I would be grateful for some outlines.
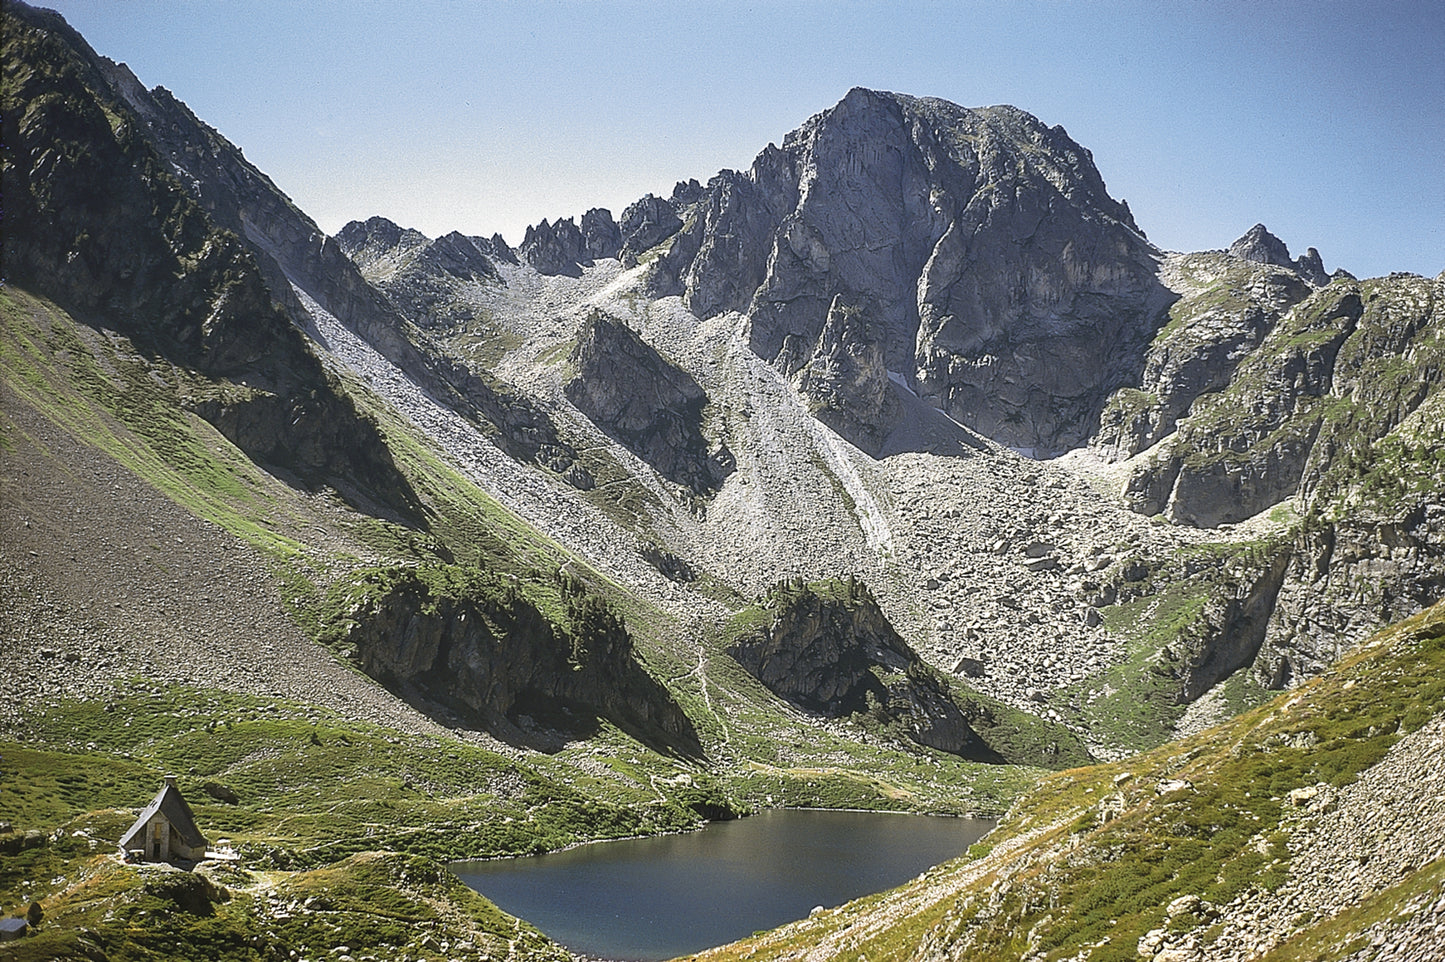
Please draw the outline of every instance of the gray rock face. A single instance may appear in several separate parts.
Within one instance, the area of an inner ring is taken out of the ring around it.
[[[544,220],[526,230],[523,241],[518,250],[519,259],[541,273],[547,275],[581,276],[582,270],[600,258],[617,257],[624,242],[623,232],[606,209],[594,208],[582,215],[580,228],[571,218],[560,219],[553,223]]]
[[[1225,572],[1220,588],[1208,599],[1196,620],[1194,629],[1181,639],[1181,663],[1178,667],[1181,703],[1190,703],[1236,671],[1259,663],[1259,656],[1286,572],[1288,552],[1276,549],[1252,564],[1234,564]]]
[[[651,284],[658,294],[682,293],[692,311],[705,318],[729,310],[746,311],[766,275],[768,239],[786,211],[796,202],[796,182],[790,166],[778,168],[769,164],[786,160],[775,147],[760,156],[749,173],[724,171],[710,181],[704,193],[697,199],[692,225],[678,234],[667,252],[654,262]]]
[[[798,584],[779,586],[765,603],[772,615],[768,626],[745,634],[729,649],[735,660],[777,695],[805,709],[831,717],[865,714],[884,724],[902,724],[912,741],[930,747],[978,759],[996,757],[972,728],[942,682],[932,674],[886,620],[866,586],[855,583],[830,589]]]
[[[1331,276],[1325,271],[1322,259],[1317,249],[1313,247],[1308,247],[1305,254],[1296,259],[1295,268],[1302,278],[1313,286],[1320,287],[1330,282]]]
[[[709,399],[693,378],[659,354],[621,321],[596,311],[587,320],[570,360],[577,373],[564,387],[565,395],[604,432],[621,442],[668,479],[701,494],[715,490],[735,466],[731,454],[721,445],[711,448],[702,431],[702,416]]]
[[[1138,383],[1119,390],[1106,403],[1094,443],[1111,455],[1127,458],[1147,449],[1171,433],[1200,397],[1228,386],[1236,369],[1274,327],[1284,312],[1310,294],[1310,288],[1289,268],[1259,264],[1216,252],[1172,257],[1164,273],[1184,294],[1169,307],[1166,321],[1148,347]]]
[[[805,345],[803,357],[795,357],[786,343],[777,362],[786,371],[795,371],[794,383],[807,400],[814,415],[859,448],[877,456],[901,414],[903,407],[888,376],[881,339],[868,329],[868,308],[845,303],[843,294],[836,295],[820,335],[809,356]]]
[[[1291,259],[1288,249],[1284,242],[1269,232],[1263,224],[1257,224],[1228,247],[1227,253],[1235,257],[1260,264],[1280,266],[1291,269],[1312,286],[1319,287],[1329,283],[1330,277],[1326,274],[1319,252],[1313,247],[1308,248],[1306,253],[1297,259]]]
[[[585,237],[571,218],[550,223],[545,219],[538,224],[527,228],[523,241],[518,250],[520,259],[541,273],[551,275],[581,276],[582,262],[587,259]]]
[[[798,357],[798,344],[817,345],[836,295],[867,308],[885,363],[951,416],[1001,442],[1043,454],[1080,444],[1094,433],[1098,413],[1110,391],[1136,376],[1141,350],[1153,332],[1161,293],[1154,279],[1154,251],[1135,226],[1126,206],[1110,199],[1087,151],[1022,111],[1007,107],[968,110],[945,102],[855,89],[845,99],[758,156],[747,175],[724,172],[710,182],[690,220],[655,267],[657,289],[680,292],[694,311],[704,316],[730,309],[749,313],[751,348],[772,362]]]
[[[675,184],[670,200],[675,209],[680,209],[693,205],[704,195],[704,189],[695,178],[687,181],[680,181]]]
[[[1262,224],[1257,224],[1229,246],[1227,253],[1235,257],[1258,263],[1289,267],[1293,266],[1287,247],[1279,238],[1275,236]]]
[[[668,201],[649,194],[628,207],[624,212],[620,227],[623,246],[634,255],[648,250],[675,234],[682,225],[674,205]]]
[[[342,251],[355,263],[367,280],[380,289],[405,316],[420,328],[449,327],[473,319],[471,308],[452,296],[457,284],[501,284],[501,279],[490,255],[494,243],[454,232],[432,241],[416,230],[401,228],[383,217],[374,217],[365,222],[350,222],[335,237]]]
[[[583,236],[585,256],[591,261],[600,258],[617,257],[623,242],[622,233],[609,211],[601,208],[593,208],[582,216],[580,230]]]
[[[1160,456],[1136,468],[1125,495],[1146,511],[1164,510],[1172,520],[1208,527],[1242,520],[1298,492],[1308,493],[1342,452],[1386,436],[1440,386],[1435,335],[1443,323],[1432,284],[1423,278],[1403,276],[1364,283],[1337,281],[1292,308],[1233,372],[1228,389],[1199,397]]]
[[[1261,684],[1281,689],[1322,673],[1359,639],[1378,626],[1399,621],[1438,601],[1445,593],[1445,506],[1427,494],[1410,499],[1390,512],[1367,511],[1362,517],[1343,518],[1315,530],[1304,530],[1294,541],[1286,578],[1253,669]]]

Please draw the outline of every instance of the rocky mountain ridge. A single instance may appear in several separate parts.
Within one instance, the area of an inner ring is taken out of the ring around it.
[[[135,338],[146,351],[215,380],[187,403],[248,454],[307,485],[328,484],[405,515],[415,516],[416,501],[369,422],[322,367],[308,342],[275,305],[264,271],[238,237],[208,221],[195,194],[176,179],[146,124],[127,121],[128,107],[110,83],[114,67],[101,60],[56,16],[43,13],[7,32],[5,196],[7,200],[5,267],[8,279],[49,297],[90,324],[107,325]]]
[[[939,101],[858,89],[759,156],[747,174],[725,172],[709,182],[692,221],[655,265],[651,286],[660,293],[678,293],[699,318],[731,310],[748,314],[750,348],[791,375],[830,350],[819,340],[836,296],[865,310],[886,365],[928,402],[999,443],[1041,454],[1059,453],[1088,439],[1103,396],[1127,375],[1131,350],[1148,337],[1152,302],[1162,294],[1153,280],[1153,252],[1125,207],[1110,199],[1088,153],[1063,133],[1010,106],[969,110]],[[1110,357],[1094,354],[1102,342],[1113,345]]]
[[[1287,395],[1257,373],[1272,365],[1293,366],[1290,351],[1313,336],[1306,314],[1332,324],[1328,302],[1355,303],[1345,292],[1358,283],[1340,270],[1332,280],[1313,268],[1317,254],[1291,261],[1283,244],[1258,226],[1225,252],[1157,256],[1160,295],[1153,336],[1140,352],[1135,385],[1114,391],[1104,404],[1090,448],[1119,467],[1084,470],[1113,478],[1129,508],[1151,515],[1165,510],[1172,521],[1213,530],[1274,510],[1282,518],[1324,516],[1311,508],[1315,486],[1303,478],[1302,453],[1282,440],[1281,422],[1318,422],[1318,413],[1299,418],[1278,404]],[[1187,704],[1202,694],[1198,679],[1218,680],[1247,665],[1261,684],[1276,687],[1319,670],[1335,653],[1309,640],[1327,633],[1358,637],[1383,622],[1369,607],[1343,597],[1359,576],[1345,573],[1384,563],[1403,577],[1389,589],[1392,617],[1414,611],[1438,590],[1440,563],[1435,536],[1415,522],[1405,550],[1411,560],[1401,569],[1392,533],[1351,535],[1352,554],[1332,583],[1320,546],[1335,535],[1316,533],[1275,551],[1273,561],[1231,589],[1250,616],[1243,636],[1237,615],[1198,613],[1185,646],[1211,671],[1185,670],[1177,698]],[[875,304],[850,304],[841,293],[829,303],[817,344],[786,381],[807,411],[874,459],[909,450],[938,434],[916,429],[930,404],[912,391],[905,376],[888,370]],[[1409,356],[1423,363],[1418,377],[1399,380],[1408,393],[1383,408],[1396,414],[1365,429],[1378,439],[1427,398],[1437,381],[1431,345],[1439,327],[1428,282],[1401,277],[1369,282],[1381,316],[1399,316],[1420,346],[1367,333],[1354,342],[1377,357]],[[681,232],[662,243],[658,256],[622,275],[590,302],[607,305],[675,355],[689,351],[677,338],[684,332],[652,328],[636,310],[636,290],[655,295],[658,278],[685,235]],[[986,652],[1001,625],[982,626],[981,646],[971,633],[957,634],[957,617],[945,614],[908,623],[927,634],[932,620],[943,644],[924,644],[941,665],[951,666]],[[1096,579],[1084,577],[1065,589],[1077,599],[1113,604]],[[500,366],[514,376],[530,370],[544,351],[510,351]],[[1423,481],[1418,502],[1402,506],[1402,516],[1422,519],[1436,495]],[[1256,415],[1233,416],[1235,410],[1253,410],[1276,420],[1245,435],[1230,435]],[[754,316],[722,313],[718,322],[737,317],[751,344]],[[1253,442],[1269,455],[1256,462],[1237,453]],[[717,377],[713,360],[695,371],[703,384]],[[1374,419],[1349,415],[1344,430],[1355,431]],[[733,182],[725,172],[693,204],[702,204],[709,190]],[[1348,488],[1360,480],[1337,472],[1335,483]],[[1306,615],[1292,599],[1327,598],[1303,604],[1315,614]],[[488,310],[516,309],[493,296]],[[976,450],[976,442],[964,442],[952,451]],[[1214,453],[1193,449],[1206,438]],[[691,564],[707,566],[705,559],[693,553]]]
[[[124,67],[95,58],[93,86],[114,99],[216,222],[243,238],[278,304],[342,374],[374,378],[320,334],[338,322],[430,398],[474,421],[485,443],[556,473],[580,494],[546,494],[529,482],[503,496],[527,518],[594,507],[620,526],[604,538],[671,574],[733,570],[731,589],[756,593],[781,570],[815,578],[855,572],[878,586],[882,605],[941,667],[991,663],[990,652],[1015,625],[1007,605],[987,624],[961,614],[944,580],[898,577],[892,552],[924,518],[887,505],[902,451],[943,451],[973,459],[988,448],[970,429],[1033,449],[1044,436],[1023,410],[1038,405],[1078,443],[1091,431],[1095,450],[1122,459],[1124,504],[1204,528],[1237,523],[1290,500],[1311,526],[1237,595],[1271,643],[1239,642],[1238,614],[1200,612],[1190,624],[1189,658],[1229,670],[1185,673],[1184,704],[1246,663],[1271,686],[1316,670],[1329,659],[1309,638],[1323,628],[1357,634],[1379,623],[1372,605],[1333,599],[1283,618],[1266,599],[1308,597],[1322,567],[1367,571],[1386,558],[1403,575],[1386,608],[1400,614],[1429,598],[1441,577],[1428,482],[1390,530],[1354,535],[1350,562],[1324,555],[1350,517],[1328,518],[1315,492],[1348,499],[1360,472],[1328,467],[1347,443],[1425,444],[1429,418],[1411,420],[1438,382],[1436,290],[1424,280],[1325,278],[1318,253],[1296,259],[1260,225],[1224,253],[1164,256],[1145,241],[1125,206],[1109,198],[1086,150],[1015,108],[962,109],[939,101],[857,90],[761,155],[749,171],[678,184],[670,198],[644,197],[615,222],[606,210],[536,228],[514,254],[503,241],[452,234],[433,240],[376,217],[325,240],[271,183],[165,91],[144,91]],[[1065,566],[1049,551],[1023,560],[1053,611],[1083,606],[1081,618],[1119,657],[1119,638],[1095,611],[1125,603],[1117,557],[1109,544]],[[939,394],[925,345],[964,327],[978,334],[968,352],[1009,339],[1013,354],[952,354],[953,372],[1003,366],[987,404],[1018,405],[1008,417],[959,407],[963,381]],[[984,682],[1021,706],[1056,688],[1072,713],[1088,710],[1047,672],[1076,653],[1054,650],[1034,670]],[[822,552],[796,550],[797,528],[769,508],[790,500],[812,516],[824,509]],[[1018,365],[1106,374],[1090,388],[1042,383]],[[221,402],[210,416],[234,436],[266,431]],[[730,330],[775,373],[767,376],[732,351]],[[1001,299],[989,284],[1026,274],[1034,280]],[[750,545],[753,575],[731,568],[737,545]],[[766,414],[753,403],[757,387],[774,378]],[[1410,364],[1384,376],[1378,358],[1407,356]],[[552,270],[554,241],[577,270]],[[715,284],[756,277],[724,298]],[[683,590],[678,610],[706,611]],[[1080,361],[1076,346],[1110,357]],[[605,308],[616,323],[588,322]]]

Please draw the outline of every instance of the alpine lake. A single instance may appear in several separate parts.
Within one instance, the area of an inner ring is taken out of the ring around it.
[[[992,820],[817,810],[776,810],[733,821],[713,823],[696,833],[598,843],[532,857],[456,862],[451,867],[461,880],[509,913],[524,919],[575,953],[599,959],[657,962],[730,942],[807,916],[815,906],[830,907],[899,885],[935,865],[958,856],[995,826]]]

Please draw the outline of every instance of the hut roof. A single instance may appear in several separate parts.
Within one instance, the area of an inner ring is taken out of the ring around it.
[[[129,848],[134,842],[144,846],[145,840],[142,834],[146,825],[157,812],[164,815],[186,845],[196,848],[207,847],[208,842],[197,827],[192,810],[177,788],[173,777],[167,777],[165,784],[147,807],[143,810],[130,828],[120,839],[119,844],[122,849]]]

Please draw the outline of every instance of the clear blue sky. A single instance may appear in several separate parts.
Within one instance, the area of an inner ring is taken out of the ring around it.
[[[328,232],[376,213],[434,236],[455,229],[519,241],[526,224],[606,206],[616,214],[647,191],[666,195],[677,180],[748,166],[758,151],[859,85],[948,99],[967,106],[1009,102],[1065,129],[1092,152],[1113,196],[1127,199],[1141,227],[1162,247],[1179,251],[1221,247],[1262,221],[1297,253],[1316,245],[1326,262],[1366,277],[1403,269],[1433,275],[1445,268],[1445,2],[1408,2],[924,2],[545,0],[422,0],[412,3],[351,0],[50,0],[100,53],[128,63],[146,85],[165,85],[238,146]]]

